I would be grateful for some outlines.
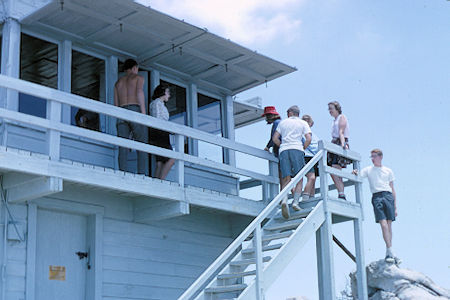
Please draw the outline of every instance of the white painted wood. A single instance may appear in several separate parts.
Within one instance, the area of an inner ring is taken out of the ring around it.
[[[367,280],[365,264],[364,245],[362,219],[358,217],[358,219],[353,220],[354,231],[355,245],[357,272],[356,276],[357,278],[357,287],[358,299],[364,300],[368,300],[368,295]]]
[[[60,123],[56,124],[48,120],[33,116],[0,108],[0,116],[8,119],[19,120],[24,123],[32,124],[49,129],[50,132],[63,132],[73,134],[107,143],[115,144],[121,146],[145,152],[182,160],[196,164],[243,175],[257,179],[273,183],[278,181],[278,178],[276,178],[251,171],[233,167],[223,164],[186,154],[180,153],[127,139],[113,136],[94,131],[68,125]],[[59,149],[53,144],[54,156]],[[145,116],[139,112],[135,114]],[[54,137],[55,141],[58,137]]]
[[[362,182],[362,179],[355,175],[350,173],[345,172],[336,168],[335,168],[327,166],[325,168],[326,172],[331,174],[336,175],[340,177],[345,178],[352,181],[357,182]]]
[[[61,132],[56,128],[58,123],[61,121],[62,104],[54,101],[47,101],[47,119],[49,119],[50,124],[55,124],[54,128],[49,128],[47,131],[47,149],[50,159],[55,160],[60,160],[60,152],[61,148],[60,146],[61,136]],[[68,126],[70,125],[65,125]]]
[[[360,205],[352,202],[343,201],[339,200],[334,200],[328,199],[327,202],[328,208],[330,212],[334,215],[344,216],[353,219],[357,219],[361,218],[361,213],[362,209]]]
[[[44,198],[37,199],[31,202],[39,206],[39,208],[48,209],[54,211],[68,213],[84,215],[89,215],[93,214],[104,215],[105,208],[101,206],[97,205],[81,203],[73,201],[65,201],[52,198],[46,197]]]
[[[71,70],[72,60],[72,42],[69,40],[64,40],[58,44],[58,89],[62,91],[70,93],[71,91],[71,76],[72,68]],[[69,105],[65,104],[62,107],[62,117],[61,121],[66,124],[70,124],[71,120],[71,109]]]
[[[198,95],[197,84],[192,83],[187,86],[187,97],[186,101],[187,111],[187,125],[193,128],[198,128]],[[188,141],[189,152],[191,155],[198,156],[198,141],[194,139],[189,138]]]
[[[19,78],[20,66],[20,46],[21,24],[15,19],[7,18],[3,24],[2,33],[2,39],[1,74],[15,78]],[[1,89],[0,94],[0,106],[16,111],[18,110],[18,92],[15,90],[9,90]]]
[[[263,270],[264,266],[263,263],[262,240],[261,228],[258,224],[254,230],[254,234],[253,243],[255,251],[255,256],[256,264],[255,269],[256,271],[255,286],[256,300],[264,300],[264,277]]]
[[[333,153],[346,157],[352,160],[356,160],[360,162],[361,158],[360,154],[354,151],[345,149],[345,150],[341,147],[335,144],[329,143],[331,142],[321,141],[323,144],[325,149],[330,152]]]
[[[321,231],[320,240],[323,258],[322,271],[322,277],[318,280],[322,280],[323,290],[323,300],[335,300],[335,293],[334,270],[334,263],[332,233],[331,212],[325,212],[325,220],[319,230]]]
[[[103,262],[103,213],[96,213],[88,216],[88,224],[87,245],[90,257],[90,269],[87,270],[86,296],[86,300],[102,300]]]
[[[61,178],[51,177],[38,177],[27,181],[21,182],[23,183],[7,189],[7,198],[9,202],[14,203],[24,202],[56,193],[63,191],[63,181]]]
[[[35,295],[36,257],[36,241],[37,235],[36,231],[37,225],[37,205],[29,202],[28,207],[27,230],[27,237],[26,270],[26,279],[25,294],[27,300],[35,300]]]
[[[176,180],[180,186],[180,187],[184,187],[185,181],[184,177],[185,175],[184,165],[184,161],[178,159],[175,163],[175,169],[174,169],[176,176],[177,180]],[[184,136],[180,135],[175,135],[175,150],[179,153],[184,153]]]
[[[105,103],[112,105],[114,105],[114,86],[118,78],[119,71],[118,68],[118,58],[115,56],[108,56],[105,61],[106,74],[106,99]],[[116,119],[111,116],[107,116],[106,121],[106,130],[105,132],[115,136],[116,134],[117,136]],[[117,158],[115,159],[116,164],[115,168],[118,168]]]
[[[149,223],[165,219],[172,218],[184,215],[189,214],[189,204],[183,201],[168,201],[160,200],[149,198],[140,197],[134,201],[134,221],[140,223]]]
[[[28,94],[66,104],[74,105],[81,108],[130,121],[170,132],[175,134],[179,134],[200,140],[223,147],[228,148],[248,154],[271,161],[278,161],[275,157],[263,150],[259,149],[243,144],[234,142],[222,137],[211,135],[202,131],[159,119],[139,113],[126,110],[78,96],[73,94],[69,94],[29,82],[0,75],[0,86],[7,87],[11,89],[25,92]]]
[[[232,141],[235,141],[235,132],[234,115],[234,111],[233,98],[229,95],[224,98],[222,108],[224,118],[223,116],[222,121],[223,119],[224,137],[225,137]],[[225,163],[226,163],[232,166],[236,166],[236,160],[235,151],[228,149],[224,149],[224,153]]]
[[[75,300],[80,300],[85,299],[86,283],[87,259],[80,260],[75,253],[79,251],[86,252],[86,242],[87,220],[85,216],[57,212],[38,209],[37,216],[37,242],[36,265],[36,300],[58,299]],[[49,280],[49,266],[62,266],[66,267],[65,281]]]

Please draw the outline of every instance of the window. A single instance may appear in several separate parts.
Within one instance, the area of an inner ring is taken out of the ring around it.
[[[209,133],[218,136],[222,136],[221,104],[220,100],[198,93],[198,129]],[[205,142],[199,141],[198,145],[199,157],[203,157],[211,160],[219,162],[223,162],[222,148],[218,146],[210,144]]]
[[[71,84],[71,93],[98,101],[105,102],[105,64],[104,60],[74,50],[72,51]],[[99,124],[99,114],[97,113],[84,110],[77,107],[71,107],[71,124],[98,131],[100,129]]]
[[[20,78],[38,84],[56,89],[58,85],[58,47],[56,44],[45,41],[22,33],[21,38],[20,67]],[[28,114],[45,118],[46,116],[46,100],[25,94],[19,93],[19,111]]]
[[[166,104],[169,112],[170,117],[170,121],[183,125],[187,125],[186,108],[186,89],[177,85],[161,80],[160,83],[170,86],[171,96],[169,100]]]

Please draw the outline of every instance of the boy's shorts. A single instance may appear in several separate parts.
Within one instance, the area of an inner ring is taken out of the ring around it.
[[[372,203],[374,211],[375,217],[377,224],[381,220],[388,220],[395,221],[395,211],[394,198],[392,193],[387,191],[378,192],[373,194],[372,199]]]

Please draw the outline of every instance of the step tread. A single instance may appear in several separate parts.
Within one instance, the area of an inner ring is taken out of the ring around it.
[[[293,232],[291,229],[290,231],[280,232],[282,233],[267,234],[263,235],[262,240],[264,242],[273,240],[278,239],[286,238],[290,236]]]
[[[254,258],[249,258],[251,259],[246,259],[238,260],[230,262],[230,266],[236,266],[245,265],[254,264],[256,263],[256,259]],[[268,262],[273,257],[269,256],[265,256],[264,258],[263,256],[263,262]]]
[[[263,246],[262,250],[265,251],[275,250],[281,248],[283,245],[283,243],[280,243],[271,245]],[[255,248],[253,247],[251,248],[244,249],[240,252],[243,254],[249,254],[254,252],[255,250]]]
[[[308,216],[314,208],[310,208],[306,209],[303,209],[299,211],[293,211],[291,208],[290,212],[290,216],[289,219],[285,219],[281,214],[282,213],[278,214],[277,215],[274,219],[277,221],[288,221],[301,218],[304,218]]]
[[[247,284],[236,284],[232,285],[220,286],[206,288],[205,291],[207,293],[223,293],[240,291],[244,290],[247,286]]]
[[[303,221],[303,219],[299,218],[301,219],[296,219],[283,222],[276,223],[265,226],[263,229],[269,231],[273,231],[287,229],[291,229],[295,228],[300,225]]]
[[[241,278],[247,276],[249,276],[256,275],[256,271],[254,269],[253,271],[249,271],[237,273],[231,273],[221,274],[217,276],[217,279],[226,279]]]

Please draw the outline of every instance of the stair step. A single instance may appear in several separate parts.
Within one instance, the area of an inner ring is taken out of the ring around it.
[[[286,218],[282,217],[281,213],[277,216],[274,219],[278,221],[285,221],[297,219],[304,218],[308,216],[310,212],[315,208],[313,207],[314,208],[303,209],[299,211],[294,211],[290,210],[290,218],[288,219],[284,219]]]
[[[226,279],[243,278],[241,277],[256,275],[256,271],[254,270],[252,271],[250,271],[237,273],[221,274],[217,276],[217,279]]]
[[[269,245],[265,246],[262,247],[262,250],[265,251],[275,250],[280,248],[284,245],[282,243],[278,243],[278,244]],[[243,254],[247,254],[254,253],[255,249],[255,248],[252,247],[252,248],[243,249],[241,252]]]
[[[252,259],[248,259],[238,260],[230,262],[229,266],[243,266],[257,263],[255,258],[250,258]],[[271,257],[270,256],[266,256],[264,257],[263,258],[263,262],[267,262],[270,261]]]
[[[300,219],[296,219],[288,221],[272,224],[266,226],[262,229],[269,231],[273,231],[289,229],[294,229],[298,227],[303,221],[301,218]]]
[[[274,240],[278,239],[287,238],[294,232],[292,231],[286,231],[286,232],[271,234],[267,234],[262,237],[262,241],[265,242]]]
[[[221,293],[238,292],[243,290],[248,286],[245,284],[234,284],[236,285],[219,286],[207,288],[205,289],[205,293]]]

